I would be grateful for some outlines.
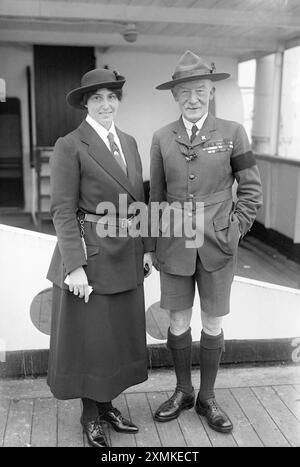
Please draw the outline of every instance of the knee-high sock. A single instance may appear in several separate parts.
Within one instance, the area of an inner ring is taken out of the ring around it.
[[[200,344],[200,371],[201,379],[199,395],[199,399],[202,401],[215,397],[214,388],[216,378],[219,367],[222,351],[225,350],[224,345],[224,341],[223,330],[218,336],[213,336],[206,334],[202,329]]]
[[[85,423],[96,419],[98,415],[102,416],[101,415],[112,408],[112,405],[111,401],[107,402],[100,402],[87,398],[82,398],[83,411],[82,412],[82,422]]]
[[[113,408],[111,401],[108,402],[96,402],[97,408],[98,408],[98,412],[100,416],[104,414],[105,412]]]
[[[82,412],[82,416],[81,418],[83,423],[87,423],[96,419],[98,415],[98,411],[96,403],[97,402],[93,400],[88,398],[82,398],[82,404],[83,408]]]
[[[177,389],[185,393],[191,393],[193,390],[191,379],[191,346],[192,342],[191,333],[191,328],[182,334],[178,336],[172,334],[169,327],[168,331],[168,335],[167,346],[171,352],[174,364],[177,381],[176,389]]]

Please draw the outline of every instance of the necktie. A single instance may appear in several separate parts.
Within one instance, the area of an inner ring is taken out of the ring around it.
[[[196,134],[198,131],[198,127],[195,125],[193,125],[192,128],[191,132],[192,131],[190,138],[190,142],[193,142],[194,138],[195,140]]]
[[[109,133],[107,137],[108,137],[111,152],[117,162],[126,175],[127,175],[127,169],[120,152],[119,148],[114,139],[114,137],[113,133]]]

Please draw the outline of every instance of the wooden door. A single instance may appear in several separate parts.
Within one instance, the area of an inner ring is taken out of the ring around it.
[[[67,133],[75,129],[82,120],[85,114],[84,111],[78,110],[69,106],[66,102],[66,96],[69,91],[80,86],[80,81],[83,74],[95,67],[94,47],[45,46],[35,45],[34,50],[35,99],[36,105],[36,122],[37,146],[53,146],[58,137],[63,136]]]
[[[7,98],[5,102],[0,102],[0,207],[23,207],[24,203],[23,180],[22,140],[21,129],[21,106],[19,98]]]

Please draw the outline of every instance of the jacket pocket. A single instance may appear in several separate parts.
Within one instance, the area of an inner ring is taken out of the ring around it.
[[[227,214],[226,216],[224,216],[214,219],[213,223],[215,232],[217,232],[228,228],[230,223],[230,218]]]
[[[90,245],[88,244],[86,245],[87,249],[87,256],[88,258],[98,254],[99,252],[99,246],[97,245]]]
[[[235,215],[232,219],[230,214],[225,216],[214,219],[213,224],[214,225],[215,237],[219,247],[223,252],[229,255],[233,255],[237,251],[239,236],[239,223],[237,218]]]

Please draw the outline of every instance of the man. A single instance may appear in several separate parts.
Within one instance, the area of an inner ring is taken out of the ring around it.
[[[185,207],[184,219],[192,218],[194,225],[201,224],[199,216],[204,216],[202,232],[204,239],[203,243],[193,247],[187,246],[187,238],[183,235],[160,236],[157,240],[154,258],[161,277],[161,307],[170,310],[170,322],[167,345],[172,354],[177,381],[176,389],[172,397],[161,405],[155,413],[155,420],[164,422],[177,418],[183,409],[193,408],[195,401],[195,395],[191,380],[191,346],[192,342],[190,324],[196,282],[200,296],[202,327],[200,346],[200,370],[201,384],[195,407],[198,414],[205,416],[209,425],[216,431],[227,433],[232,430],[232,422],[215,400],[214,386],[224,345],[222,318],[229,313],[230,291],[235,269],[239,238],[249,230],[262,203],[262,195],[260,177],[244,128],[236,122],[215,118],[209,111],[209,103],[214,97],[214,82],[230,77],[229,73],[216,73],[214,65],[208,66],[201,58],[187,50],[179,60],[171,80],[158,86],[158,90],[171,90],[182,114],[179,119],[154,133],[151,151],[150,202],[175,202]],[[237,181],[237,203],[232,201],[232,184]]]

